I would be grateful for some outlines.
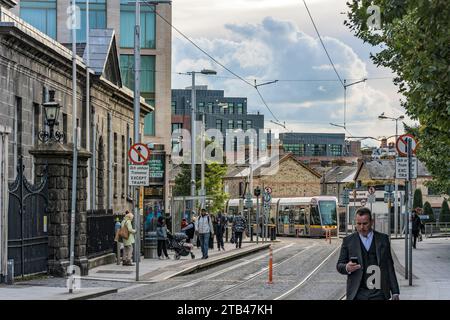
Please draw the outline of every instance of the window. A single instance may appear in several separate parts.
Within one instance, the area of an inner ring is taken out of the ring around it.
[[[203,102],[199,102],[198,105],[198,112],[200,113],[204,113],[205,111],[204,103]]]
[[[145,116],[144,121],[144,135],[153,136],[155,135],[155,111],[152,111]],[[146,100],[146,103],[155,106],[154,101],[155,100]],[[155,109],[156,111],[156,106]]]
[[[299,156],[303,156],[305,155],[305,151],[304,149],[305,145],[303,144],[284,144],[283,146],[286,152],[292,152],[294,155]]]
[[[120,46],[123,48],[134,48],[134,42],[135,12],[135,4],[128,4],[129,0],[121,0],[120,25]],[[153,11],[153,6],[141,5],[141,48],[154,49],[155,47],[155,28],[156,30],[155,14]]]
[[[56,40],[56,0],[35,0],[33,1],[20,1],[20,17],[36,28]]]
[[[173,101],[171,103],[171,110],[172,114],[176,114],[176,103],[177,102]]]
[[[175,130],[179,129],[182,129],[182,125],[184,124],[180,123],[173,123],[171,124],[172,128],[172,134]]]
[[[207,112],[211,114],[214,113],[213,105],[214,104],[210,102],[208,103],[207,104],[208,111]]]
[[[313,144],[311,145],[310,146],[310,151],[312,156],[326,156],[326,145],[324,144]]]
[[[322,219],[323,225],[336,225],[337,221],[336,205],[336,201],[319,201],[319,208]]]
[[[228,120],[228,129],[233,129],[233,120]]]
[[[316,206],[311,206],[311,217],[310,224],[313,225],[321,225],[320,217],[318,207]]]
[[[237,128],[239,129],[243,129],[243,120],[237,120]]]
[[[333,145],[329,145],[330,155],[333,156],[342,156],[342,145],[338,145],[334,144]]]
[[[237,106],[237,113],[239,114],[243,114],[243,105],[242,103],[238,103]]]
[[[89,29],[106,29],[106,0],[89,0]],[[76,38],[77,42],[86,42],[86,4],[87,0],[77,0],[76,5],[80,7],[80,26],[81,28],[77,30]]]
[[[216,129],[220,130],[221,132],[222,130],[222,120],[218,119],[216,121]]]
[[[122,181],[121,185],[122,189],[122,198],[124,198],[126,193],[126,186],[125,181],[126,183],[126,154],[127,150],[125,142],[125,136],[123,135],[121,136],[122,156],[122,166],[121,171]]]
[[[141,95],[146,98],[150,98],[148,94],[154,94],[155,90],[155,56],[141,56]],[[134,55],[120,55],[120,68],[123,82],[124,86],[128,87],[129,89],[134,90]]]
[[[252,128],[252,120],[246,120],[246,128],[247,130]]]
[[[118,149],[117,142],[118,136],[117,138],[117,133],[114,133],[113,136],[114,141],[113,139],[114,146],[113,144],[114,150],[114,157],[113,161],[114,171],[114,195],[115,199],[117,197],[118,179],[118,174],[117,170],[118,164],[117,166],[118,156]]]
[[[234,114],[234,103],[228,103],[229,114]]]

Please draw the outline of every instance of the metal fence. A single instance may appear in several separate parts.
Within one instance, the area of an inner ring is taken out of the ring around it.
[[[441,222],[443,223],[425,223],[425,237],[440,236],[450,235],[450,223],[446,222]]]
[[[87,257],[92,258],[100,256],[109,253],[113,253],[115,232],[114,226],[115,224],[114,218],[112,211],[100,210],[93,211],[88,211],[87,218]]]

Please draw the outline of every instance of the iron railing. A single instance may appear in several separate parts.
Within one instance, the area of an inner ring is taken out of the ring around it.
[[[100,210],[96,210],[94,211],[88,211],[87,218],[87,246],[86,253],[88,258],[94,258],[109,253],[113,253],[115,232],[114,225],[115,224],[114,217],[112,211]]]
[[[450,235],[450,223],[446,222],[443,222],[439,223],[425,223],[425,237],[439,236],[446,235]]]

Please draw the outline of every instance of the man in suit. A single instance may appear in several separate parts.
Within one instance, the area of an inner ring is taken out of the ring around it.
[[[371,211],[364,207],[357,210],[355,219],[357,232],[354,233],[344,238],[341,249],[339,258],[336,266],[339,273],[347,275],[347,289],[346,294],[348,300],[389,300],[392,293],[392,300],[399,300],[399,288],[395,272],[391,252],[390,243],[388,235],[372,230],[373,222],[371,215]]]

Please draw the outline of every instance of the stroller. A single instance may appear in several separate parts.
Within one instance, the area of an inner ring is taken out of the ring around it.
[[[189,243],[185,243],[188,238],[186,234],[184,233],[175,233],[173,236],[172,233],[168,232],[167,234],[168,240],[168,249],[176,251],[175,252],[175,259],[178,260],[180,259],[180,256],[186,256],[190,254],[192,259],[195,259],[195,256],[192,251],[193,247],[193,245]]]

